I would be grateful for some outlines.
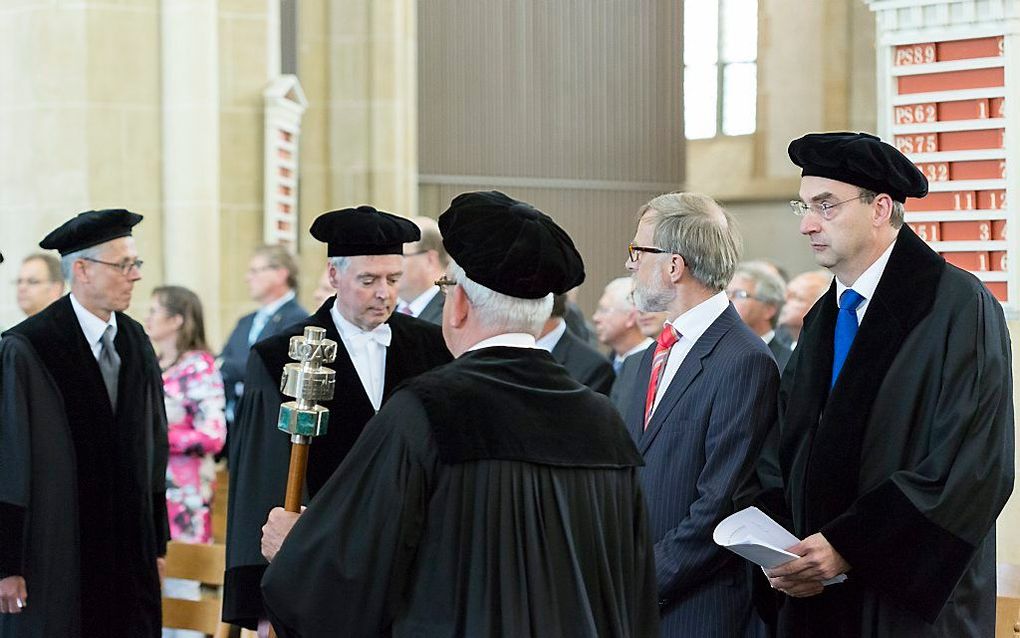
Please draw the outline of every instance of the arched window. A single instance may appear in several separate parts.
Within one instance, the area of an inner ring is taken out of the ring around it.
[[[753,133],[756,128],[757,51],[758,0],[684,0],[684,114],[685,134],[688,139],[710,138],[719,135],[743,135]]]

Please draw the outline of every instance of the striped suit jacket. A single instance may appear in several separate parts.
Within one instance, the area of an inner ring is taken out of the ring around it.
[[[713,543],[712,534],[715,524],[744,505],[745,495],[737,492],[756,462],[765,435],[777,416],[778,368],[765,343],[744,325],[731,304],[696,342],[679,367],[645,429],[643,423],[645,392],[634,392],[626,414],[628,428],[647,464],[638,473],[648,506],[650,531],[655,545],[656,572],[662,619],[662,637],[736,638],[757,635],[762,630],[751,606],[750,570],[744,560]],[[654,349],[650,347],[643,356],[636,387],[647,389]]]

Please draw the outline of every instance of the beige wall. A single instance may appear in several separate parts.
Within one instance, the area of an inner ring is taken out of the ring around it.
[[[528,201],[554,217],[574,236],[585,259],[588,277],[578,296],[582,307],[589,315],[606,281],[621,274],[637,208],[658,192],[675,189],[684,176],[680,63],[682,24],[678,3],[664,0],[601,1],[572,3],[437,0],[419,4],[419,134],[422,211],[433,216],[445,209],[453,195],[463,191],[496,188]]]
[[[45,3],[28,1],[7,1],[0,5],[0,141],[0,247],[8,261],[3,267],[2,282],[14,279],[19,258],[38,249],[37,244],[50,230],[79,212],[95,208],[126,207],[146,216],[136,233],[138,248],[147,265],[132,308],[136,316],[147,303],[148,292],[162,277],[160,163],[160,84],[159,73],[159,0],[141,0],[125,5],[95,2]],[[13,285],[0,286],[0,325],[11,325],[22,318],[16,306]]]

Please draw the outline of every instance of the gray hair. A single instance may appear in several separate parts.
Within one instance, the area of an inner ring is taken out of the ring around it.
[[[892,209],[890,217],[890,224],[895,230],[901,228],[904,222],[905,204],[901,202],[893,200],[892,205]],[[862,202],[869,204],[873,202],[879,193],[863,188],[859,188],[859,196]]]
[[[653,199],[639,211],[642,217],[646,214],[652,215],[655,223],[653,237],[657,247],[683,257],[687,268],[695,279],[711,290],[718,292],[724,290],[731,279],[742,249],[742,240],[731,215],[712,198],[698,193],[676,192],[661,195]]]
[[[337,273],[343,273],[349,266],[351,261],[350,257],[346,256],[336,256],[328,258],[328,262],[339,272]]]
[[[69,282],[73,282],[73,266],[75,262],[81,259],[96,259],[103,253],[103,244],[100,244],[69,253],[61,257],[61,271],[65,280]]]
[[[494,291],[470,279],[459,265],[451,259],[448,269],[451,277],[463,289],[479,319],[486,326],[499,329],[503,332],[521,332],[536,335],[540,332],[546,320],[550,318],[553,302],[552,293],[540,299],[527,299],[514,297]]]
[[[754,282],[755,288],[754,296],[760,301],[775,308],[776,312],[773,316],[771,322],[774,329],[778,319],[779,313],[785,301],[785,285],[781,278],[768,269],[754,262],[742,262],[735,268],[734,277],[744,277]]]

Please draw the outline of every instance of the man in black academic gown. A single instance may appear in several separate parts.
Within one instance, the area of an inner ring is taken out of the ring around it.
[[[798,345],[781,381],[779,426],[758,470],[765,488],[760,505],[785,521],[803,541],[788,550],[802,557],[772,571],[771,584],[780,594],[779,635],[785,637],[992,636],[995,624],[996,582],[994,523],[1013,487],[1014,440],[1009,338],[1001,306],[976,277],[947,263],[902,223],[904,198],[926,196],[928,182],[910,160],[874,136],[858,133],[810,134],[791,143],[788,155],[803,171],[799,200],[792,203],[818,263],[832,271],[836,280],[807,315]],[[846,573],[847,581],[824,587],[818,581]]]
[[[159,563],[168,539],[165,480],[168,445],[160,369],[149,341],[141,325],[125,315],[141,266],[130,231],[143,218],[124,209],[83,212],[48,235],[39,246],[60,251],[63,268],[71,283],[71,293],[4,333],[0,346],[0,514],[0,636],[82,638],[94,637],[152,638],[161,635]]]
[[[498,192],[460,194],[439,221],[452,263],[447,269],[443,333],[457,360],[404,384],[369,424],[345,461],[301,516],[275,509],[262,537],[264,550],[273,559],[262,583],[268,609],[281,638],[331,636],[649,637],[658,633],[653,560],[636,468],[642,461],[610,401],[573,380],[548,352],[535,348],[535,338],[550,311],[552,293],[561,293],[583,281],[583,264],[569,237],[544,214]]]
[[[230,441],[231,473],[228,512],[227,563],[223,619],[254,629],[259,619],[265,618],[259,584],[266,566],[259,547],[259,531],[270,509],[284,502],[289,462],[290,437],[276,429],[280,406],[285,399],[279,388],[291,336],[301,335],[307,325],[325,328],[327,338],[338,343],[337,360],[329,366],[336,371],[334,398],[323,405],[331,410],[327,434],[316,438],[309,452],[306,489],[310,498],[314,496],[347,454],[369,420],[400,383],[451,359],[438,326],[393,311],[397,301],[397,286],[402,273],[404,243],[419,240],[419,229],[409,220],[364,206],[325,213],[313,222],[311,236],[328,244],[329,278],[338,295],[329,298],[314,315],[255,345],[248,361],[245,388]]]

